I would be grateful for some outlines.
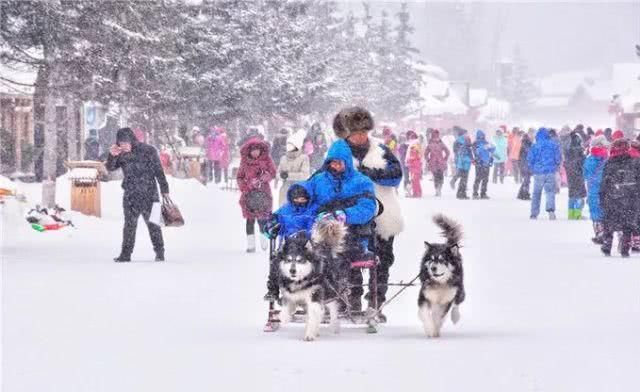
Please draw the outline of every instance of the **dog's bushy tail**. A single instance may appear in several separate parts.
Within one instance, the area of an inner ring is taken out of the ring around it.
[[[446,239],[448,245],[460,245],[460,242],[462,239],[463,234],[461,225],[452,219],[442,214],[438,214],[433,216],[433,222],[442,229],[442,234]]]
[[[314,224],[311,235],[311,240],[314,245],[326,250],[335,256],[343,251],[345,240],[347,233],[347,228],[342,222],[335,220],[323,220]]]

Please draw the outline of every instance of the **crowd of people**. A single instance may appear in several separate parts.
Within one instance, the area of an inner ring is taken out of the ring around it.
[[[264,251],[268,245],[268,237],[286,237],[299,232],[310,234],[313,223],[325,219],[341,220],[349,229],[347,258],[351,260],[371,260],[377,254],[377,298],[365,297],[369,302],[384,303],[390,268],[394,261],[393,240],[403,229],[403,220],[398,199],[402,180],[406,197],[418,198],[423,196],[422,182],[426,174],[432,177],[436,196],[441,196],[446,176],[458,199],[467,200],[469,173],[475,166],[475,178],[471,187],[473,199],[488,199],[489,182],[503,183],[508,175],[520,186],[515,198],[530,201],[530,219],[539,218],[543,191],[545,195],[545,210],[552,221],[556,219],[556,198],[562,186],[568,187],[568,220],[583,219],[583,208],[587,204],[594,229],[593,242],[600,245],[604,255],[611,255],[614,232],[620,232],[618,251],[627,258],[632,250],[640,249],[640,139],[630,140],[622,131],[596,130],[579,125],[573,129],[565,127],[558,131],[551,128],[527,129],[499,127],[489,134],[481,129],[472,133],[458,126],[445,131],[428,128],[423,136],[412,129],[396,135],[390,127],[384,127],[376,134],[372,115],[365,109],[353,106],[338,113],[333,120],[333,135],[329,136],[318,123],[308,131],[283,128],[269,142],[261,130],[252,127],[238,135],[237,142],[232,142],[223,128],[214,126],[205,133],[194,127],[190,145],[202,148],[206,157],[202,172],[208,181],[229,180],[228,170],[237,145],[239,161],[235,178],[240,192],[240,204],[246,224],[247,252],[256,252],[257,236]],[[164,260],[164,245],[160,228],[149,222],[152,206],[159,201],[158,183],[163,197],[168,197],[167,158],[144,142],[129,128],[117,131],[116,144],[110,148],[106,166],[109,170],[123,169],[124,204],[125,220],[122,249],[115,261],[129,261],[134,245],[137,219],[141,215],[147,224],[158,262]],[[362,308],[362,275],[358,270],[348,271],[348,279],[353,288],[349,294],[350,309],[357,310]],[[278,294],[272,265],[266,298],[272,301]],[[274,213],[273,183],[279,188],[277,208]],[[255,224],[263,235],[256,236]]]

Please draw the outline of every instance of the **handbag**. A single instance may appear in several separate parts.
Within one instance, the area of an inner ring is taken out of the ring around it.
[[[162,209],[161,207],[162,216],[165,226],[172,227],[179,227],[184,225],[184,219],[179,209],[175,203],[171,200],[169,196],[163,196]]]
[[[247,210],[254,214],[258,214],[270,211],[271,207],[269,204],[269,200],[268,196],[265,192],[257,190],[253,190],[247,193],[245,201]]]

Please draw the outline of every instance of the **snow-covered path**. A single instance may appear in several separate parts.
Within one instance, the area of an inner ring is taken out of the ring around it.
[[[3,392],[212,391],[216,390],[305,391],[415,390],[442,391],[637,391],[640,313],[639,257],[604,259],[590,242],[590,221],[566,222],[566,193],[558,198],[560,221],[528,221],[528,204],[514,199],[515,185],[510,184],[490,186],[491,201],[456,201],[449,189],[443,198],[403,199],[407,230],[397,241],[392,281],[409,280],[416,274],[424,240],[439,240],[429,216],[440,210],[463,223],[466,233],[464,248],[467,300],[462,307],[462,321],[455,327],[448,321],[439,340],[426,339],[416,315],[417,288],[410,289],[386,310],[390,321],[377,335],[366,335],[362,329],[345,328],[339,336],[324,330],[318,342],[303,343],[301,325],[288,326],[274,335],[261,332],[267,314],[262,298],[267,267],[267,253],[244,254],[244,229],[235,195],[189,182],[172,181],[172,192],[184,211],[188,226],[165,230],[168,263],[154,263],[146,230],[140,226],[135,258],[142,261],[118,265],[109,260],[117,254],[120,238],[119,191],[114,183],[104,187],[104,220],[78,217],[75,231],[51,233],[26,232],[21,240],[6,241],[2,248],[2,334]],[[38,189],[27,187],[27,194],[37,195]]]

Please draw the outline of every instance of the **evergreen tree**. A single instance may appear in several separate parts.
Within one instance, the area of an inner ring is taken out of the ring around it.
[[[528,108],[539,94],[532,77],[529,73],[528,68],[524,60],[518,47],[515,46],[512,60],[507,63],[503,63],[503,75],[501,81],[501,90],[503,97],[511,103],[514,113],[521,113]]]

